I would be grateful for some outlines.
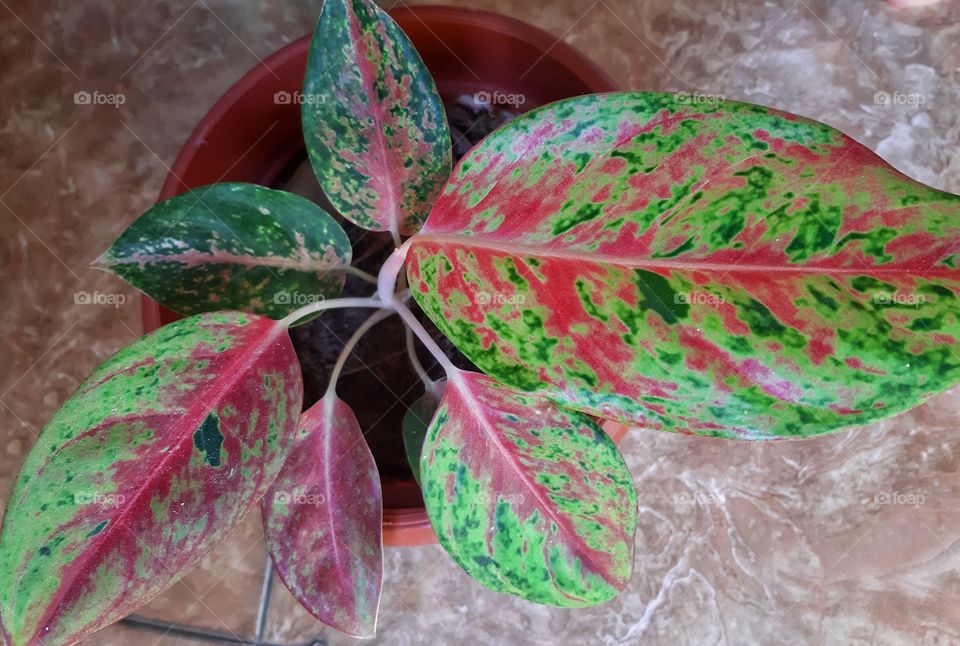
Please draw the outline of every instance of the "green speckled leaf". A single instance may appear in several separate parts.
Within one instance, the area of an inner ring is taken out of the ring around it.
[[[402,432],[406,455],[415,479],[420,485],[420,456],[427,429],[440,404],[433,392],[426,392],[409,407],[404,415],[402,423]]]
[[[897,172],[866,148],[826,125],[763,107],[731,102],[691,104],[664,93],[618,93],[570,99],[530,112],[491,134],[462,160],[407,254],[411,293],[434,323],[484,372],[518,389],[543,393],[560,404],[603,417],[652,428],[747,439],[803,437],[892,415],[960,382],[958,291],[960,287],[960,198],[917,183]]]
[[[417,232],[451,168],[450,136],[443,107],[431,76],[408,38],[386,13],[369,0],[325,0],[312,42],[304,87],[302,114],[304,135],[311,164],[327,197],[342,215],[363,228],[410,234]]]
[[[279,319],[302,305],[339,295],[345,279],[344,268],[350,265],[352,251],[345,231],[331,216],[313,202],[293,194],[245,183],[222,183],[198,188],[159,203],[134,222],[97,262],[111,270],[171,310],[185,315],[233,308]]]
[[[441,405],[429,427],[421,458],[421,478],[427,512],[441,544],[467,573],[489,588],[540,603],[566,607],[594,605],[609,600],[622,590],[631,576],[638,504],[632,478],[615,444],[588,416],[555,406],[545,398],[515,391],[480,374],[457,372],[449,375]]]
[[[299,366],[286,328],[267,318],[238,312],[220,312],[192,317],[167,325],[115,354],[97,369],[51,419],[28,454],[10,496],[0,535],[0,633],[11,646],[30,644],[70,644],[123,617],[164,590],[207,555],[259,501],[279,471],[288,452],[302,404],[302,382]]]

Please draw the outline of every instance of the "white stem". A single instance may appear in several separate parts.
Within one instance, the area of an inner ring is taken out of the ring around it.
[[[335,396],[337,382],[348,357],[364,334],[371,328],[379,322],[395,313],[393,310],[384,309],[376,312],[369,317],[357,328],[353,334],[344,345],[331,373],[327,390],[325,396]]]
[[[377,277],[369,273],[352,266],[345,265],[336,268],[340,271],[355,276],[366,282],[376,285],[377,283]]]
[[[449,379],[454,377],[458,370],[432,338],[416,317],[405,304],[398,301],[392,304],[396,311],[412,331],[443,368]]]
[[[449,379],[454,378],[459,371],[435,342],[416,317],[403,302],[400,302],[394,292],[399,274],[403,269],[405,259],[409,246],[415,238],[415,235],[397,249],[393,253],[382,266],[378,278],[378,297],[386,306],[394,308],[408,326],[443,368]]]
[[[438,386],[428,375],[418,358],[415,345],[413,331],[404,321],[405,325],[406,346],[407,351],[412,367],[424,385],[426,391],[431,393],[439,399]]]
[[[384,302],[374,297],[353,297],[349,298],[342,298],[311,303],[294,311],[279,321],[279,324],[289,328],[295,322],[311,314],[330,309],[335,309],[349,307],[364,307],[369,308],[392,309],[392,305]]]
[[[391,303],[395,298],[394,294],[399,274],[402,270],[406,254],[406,247],[400,247],[392,253],[381,267],[378,277],[378,296],[381,301],[385,303]]]

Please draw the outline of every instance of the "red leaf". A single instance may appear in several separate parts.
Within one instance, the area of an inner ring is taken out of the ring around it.
[[[382,496],[377,468],[352,410],[333,394],[329,394],[303,414],[290,456],[263,502],[263,513],[267,546],[281,579],[303,606],[323,623],[355,637],[369,638],[374,636],[382,582]]]

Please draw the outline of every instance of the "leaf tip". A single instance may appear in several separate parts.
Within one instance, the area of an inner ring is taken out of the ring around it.
[[[109,259],[110,250],[108,249],[88,264],[91,268],[105,270],[111,270],[112,265]]]
[[[350,636],[359,639],[374,639],[376,636],[376,616],[371,623],[366,625],[359,625],[353,630],[346,633]]]

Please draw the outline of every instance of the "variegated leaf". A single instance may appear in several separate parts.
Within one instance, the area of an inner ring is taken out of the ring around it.
[[[537,602],[559,606],[586,606],[606,602],[624,588],[632,572],[633,538],[637,522],[637,500],[632,478],[615,444],[587,415],[555,406],[543,397],[517,392],[480,374],[459,372],[451,374],[439,409],[428,430],[421,458],[421,480],[427,511],[440,543],[466,572],[489,588]]]
[[[406,454],[414,477],[417,483],[421,484],[420,471],[420,457],[427,429],[439,406],[439,402],[436,395],[432,392],[426,392],[405,411],[402,423],[402,433]]]
[[[542,392],[559,403],[603,417],[663,429],[750,439],[808,436],[898,413],[960,382],[957,302],[960,250],[960,199],[905,178],[864,147],[828,126],[767,108],[731,102],[693,103],[667,94],[623,93],[578,98],[556,103],[523,116],[489,136],[462,161],[409,250],[408,269],[414,297],[436,324],[481,370],[521,390]]]
[[[268,550],[280,576],[289,590],[311,614],[324,623],[354,637],[369,638],[374,636],[382,583],[382,496],[378,471],[355,416],[347,404],[332,394],[328,394],[303,414],[290,456],[263,502],[264,527]]]
[[[327,197],[342,215],[363,228],[411,234],[419,229],[451,168],[451,141],[443,107],[430,74],[407,36],[386,13],[369,0],[325,0],[311,45],[304,87],[302,114],[304,135],[311,164]]]
[[[168,587],[206,555],[261,498],[287,456],[303,398],[300,370],[286,328],[267,318],[236,312],[221,312],[184,319],[164,327],[124,349],[102,364],[52,418],[27,456],[10,497],[0,537],[0,630],[9,644],[71,644],[126,615]]]
[[[222,183],[201,187],[160,202],[133,223],[98,261],[169,309],[185,315],[231,308],[281,318],[303,304],[339,295],[345,279],[344,269],[350,265],[352,249],[345,231],[331,216],[311,201],[293,194],[245,183]]]

